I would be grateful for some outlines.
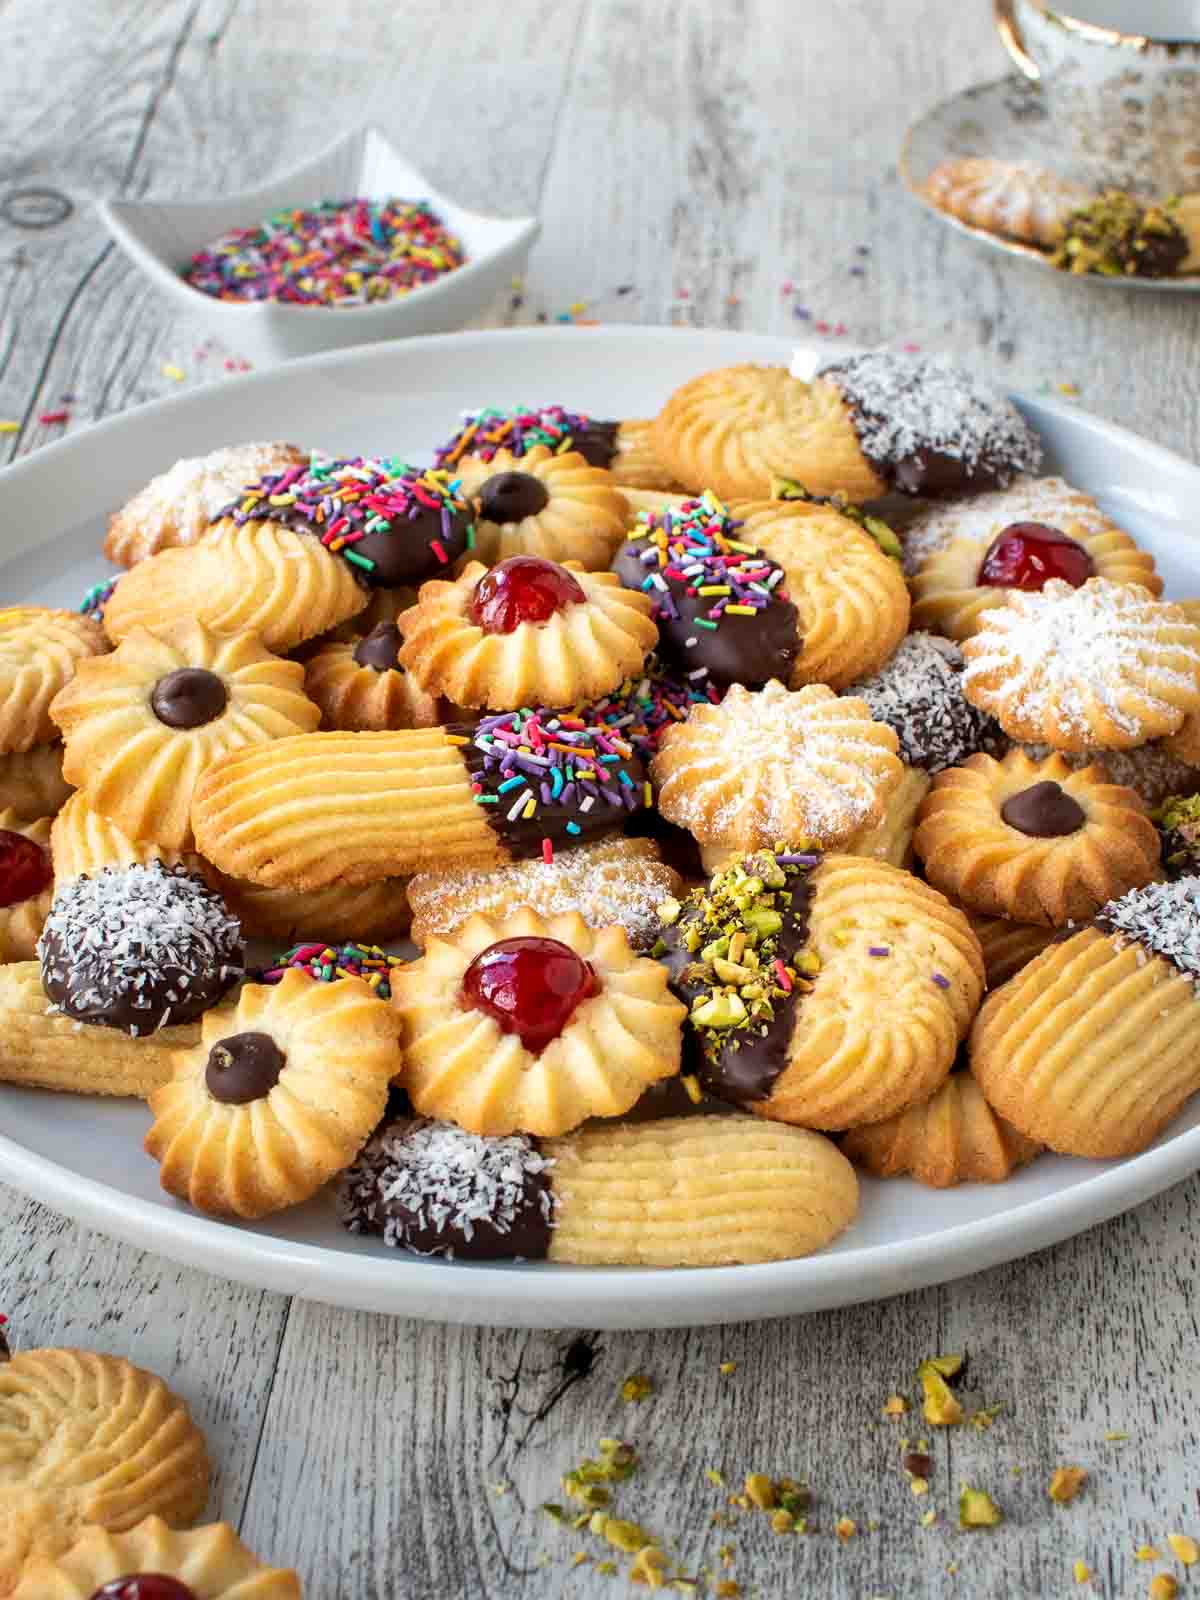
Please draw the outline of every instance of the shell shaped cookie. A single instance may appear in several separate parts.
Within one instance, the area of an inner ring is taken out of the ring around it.
[[[469,456],[460,463],[461,495],[477,507],[473,558],[490,565],[516,555],[532,555],[555,561],[577,560],[586,571],[605,571],[623,537],[628,519],[628,508],[610,473],[592,465],[576,450],[556,455],[540,444],[519,457],[501,449],[486,463]]]
[[[50,849],[51,825],[49,817],[24,822],[11,810],[0,811],[0,964],[34,960],[38,940],[53,900],[54,878]]]
[[[925,180],[924,193],[935,206],[970,226],[1048,250],[1058,243],[1063,226],[1072,211],[1092,198],[1085,188],[1062,178],[1037,162],[1005,161],[987,157],[958,157],[940,163]]]
[[[556,854],[551,862],[537,859],[493,869],[455,869],[413,877],[408,886],[413,911],[412,938],[422,946],[433,936],[448,937],[474,914],[501,921],[514,907],[525,906],[547,919],[576,911],[593,930],[615,925],[623,929],[633,950],[645,952],[655,943],[660,925],[654,911],[658,904],[681,890],[682,878],[661,860],[653,840],[618,836]]]
[[[665,968],[633,952],[621,928],[591,929],[576,912],[546,919],[529,909],[520,909],[501,922],[473,915],[448,938],[430,937],[423,958],[392,974],[393,1004],[400,1016],[404,1070],[401,1082],[420,1114],[452,1120],[471,1132],[496,1136],[520,1131],[541,1135],[565,1133],[591,1116],[617,1116],[630,1109],[650,1084],[678,1072],[683,1006],[668,993]],[[535,1053],[524,1033],[505,1031],[493,1013],[465,1001],[468,968],[477,973],[494,957],[478,960],[504,941],[553,941],[559,948],[548,953],[574,969],[580,962],[591,974],[558,1032]]]
[[[1200,1010],[1194,988],[1194,976],[1140,943],[1089,927],[1046,949],[984,1003],[970,1035],[970,1067],[989,1103],[1021,1132],[1059,1152],[1096,1160],[1135,1155],[1155,1138],[1200,1085]],[[1185,913],[1194,929],[1197,909],[1193,895]],[[1163,891],[1184,891],[1185,884],[1153,886]]]
[[[715,1266],[798,1258],[825,1247],[851,1224],[858,1210],[858,1185],[852,1167],[829,1140],[808,1131],[743,1116],[668,1118],[650,1123],[593,1126],[545,1144],[557,1206],[548,1259],[580,1265]]]
[[[70,1547],[85,1523],[122,1533],[153,1514],[174,1525],[190,1523],[202,1510],[208,1493],[209,1462],[204,1440],[184,1404],[158,1377],[116,1357],[65,1348],[22,1351],[0,1366],[0,1594],[10,1595],[27,1558],[59,1556]]]
[[[1108,901],[1153,879],[1160,865],[1159,835],[1135,792],[1110,783],[1102,766],[1074,770],[1056,755],[1036,763],[1016,749],[998,761],[982,753],[938,775],[920,810],[913,842],[928,881],[971,911],[1024,923],[1061,927],[1088,918]]]
[[[202,1600],[301,1600],[301,1584],[295,1571],[268,1567],[251,1553],[228,1524],[211,1524],[188,1531],[173,1531],[161,1517],[149,1516],[125,1533],[92,1526],[84,1528],[74,1543],[57,1558],[39,1556],[27,1564],[11,1600],[90,1600],[107,1584],[133,1574],[152,1574],[176,1579]]]
[[[246,938],[288,942],[303,937],[339,943],[353,938],[373,943],[401,937],[408,932],[411,916],[405,877],[378,876],[367,882],[353,884],[336,881],[319,888],[305,890],[282,887],[266,887],[222,873],[205,861],[201,870],[238,919]]]
[[[197,1209],[216,1216],[261,1217],[305,1201],[351,1161],[384,1112],[390,1080],[400,1071],[396,1017],[361,979],[349,978],[323,985],[292,969],[275,985],[245,984],[236,1002],[205,1013],[199,1046],[176,1053],[173,1079],[149,1097],[153,1124],[145,1139],[145,1150],[159,1162],[162,1186]]]
[[[192,843],[189,809],[199,775],[218,757],[242,747],[313,730],[320,719],[318,708],[303,694],[304,668],[271,654],[253,634],[219,634],[197,622],[181,621],[152,632],[141,628],[128,635],[113,654],[89,665],[55,700],[52,710],[65,743],[64,774],[86,794],[89,805],[134,839],[149,839],[171,850],[185,849]]]
[[[575,560],[561,565],[538,558],[515,557],[489,570],[471,562],[453,584],[433,579],[421,587],[419,603],[398,620],[405,639],[399,661],[428,694],[443,696],[462,707],[510,710],[533,704],[564,706],[606,694],[640,669],[659,638],[648,596],[625,589],[612,573],[589,573]],[[532,588],[541,621],[517,620],[523,587]]]
[[[178,460],[169,470],[155,477],[110,519],[103,550],[108,560],[127,568],[165,549],[193,545],[206,534],[213,520],[246,487],[266,475],[306,464],[307,454],[289,443],[247,443],[218,449],[205,456]]]
[[[402,639],[395,622],[383,622],[357,640],[345,642],[334,641],[323,644],[305,663],[305,691],[321,711],[323,727],[348,731],[377,731],[438,725],[440,708],[436,696],[424,691],[398,660]]]
[[[770,496],[775,479],[782,477],[799,481],[815,495],[842,491],[853,501],[871,500],[884,493],[885,483],[865,458],[847,408],[836,385],[819,378],[809,383],[791,376],[786,367],[743,364],[704,373],[675,390],[653,424],[653,447],[658,459],[693,494],[709,488],[723,499],[760,499]]]
[[[367,603],[369,591],[355,580],[352,567],[325,548],[317,538],[268,521],[248,520],[240,525],[223,518],[194,547],[164,551],[139,563],[119,580],[104,609],[104,630],[117,643],[139,625],[154,630],[177,620],[194,619],[218,633],[253,632],[268,649],[284,653],[359,613]]]
[[[1038,1154],[1041,1148],[992,1110],[971,1073],[959,1070],[953,1072],[929,1100],[879,1123],[854,1129],[841,1140],[841,1150],[852,1162],[880,1178],[908,1175],[930,1188],[950,1188],[966,1182],[1001,1183]]]
[[[136,864],[145,866],[154,861],[181,866],[194,875],[201,874],[201,858],[190,852],[169,849],[150,840],[131,838],[108,818],[95,811],[82,791],[75,791],[54,820],[50,830],[50,845],[56,883],[64,883],[85,874],[93,875],[107,867],[121,867]]]
[[[59,733],[48,709],[56,695],[71,681],[82,661],[106,653],[109,644],[98,624],[74,612],[33,606],[20,606],[0,609],[0,753],[23,753],[56,740]]]
[[[1182,609],[1157,599],[1145,588],[1092,578],[1077,589],[1055,578],[1039,592],[1012,592],[1004,605],[984,613],[979,631],[964,643],[964,690],[971,703],[994,716],[1009,737],[1022,742],[1043,742],[1058,750],[1127,749],[1177,731],[1189,713],[1200,710],[1200,625],[1189,621]]]
[[[10,810],[20,818],[30,820],[42,817],[54,817],[72,793],[72,789],[62,776],[63,749],[60,743],[34,746],[30,751],[0,755],[0,809]]]
[[[738,537],[760,549],[784,569],[787,593],[798,612],[802,644],[788,680],[794,689],[809,683],[823,683],[839,689],[878,670],[893,653],[908,631],[910,608],[908,592],[897,563],[883,554],[878,545],[849,519],[818,503],[759,501],[732,504],[730,514],[743,523]]]
[[[1053,524],[1010,523],[974,536],[959,538],[929,557],[912,578],[914,625],[962,640],[977,632],[987,611],[1004,604],[1015,591],[999,584],[981,582],[990,553],[997,550],[1009,529],[1033,528],[1034,537],[1051,533],[1069,542],[1051,547],[1051,553],[1063,552],[1083,582],[1090,575],[1118,584],[1138,584],[1157,598],[1163,586],[1151,554],[1138,548],[1133,539],[1114,524],[1105,521],[1098,527],[1064,518]]]
[[[746,851],[810,838],[829,848],[880,822],[889,796],[898,787],[903,773],[893,730],[871,720],[866,703],[813,684],[791,692],[775,681],[754,694],[735,684],[719,705],[693,705],[685,722],[667,728],[651,767],[662,816],[691,832],[702,844]]]

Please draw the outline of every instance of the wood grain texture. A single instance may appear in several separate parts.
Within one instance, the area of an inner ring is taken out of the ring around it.
[[[645,1466],[617,1495],[617,1509],[666,1538],[684,1568],[738,1581],[744,1595],[853,1597],[1144,1594],[1153,1571],[1132,1553],[1175,1529],[1200,1535],[1197,1331],[1192,1292],[1200,1234],[1200,1184],[1191,1181],[1126,1217],[1022,1263],[891,1302],[776,1323],[663,1334],[545,1335],[407,1324],[254,1293],[103,1240],[0,1188],[0,1300],[22,1345],[73,1341],[118,1351],[163,1373],[195,1405],[219,1464],[211,1506],[272,1560],[296,1562],[318,1600],[404,1600],[613,1594],[614,1581],[569,1563],[576,1549],[613,1554],[539,1516],[539,1503],[561,1497],[558,1476],[611,1434],[636,1441]],[[857,342],[911,342],[961,357],[1016,387],[1078,383],[1082,403],[1194,456],[1200,446],[1195,301],[1116,293],[986,254],[915,207],[894,163],[903,128],[939,97],[1006,70],[983,0],[852,1],[819,9],[784,0],[512,0],[502,13],[461,0],[338,0],[3,0],[0,20],[0,416],[22,424],[2,441],[11,458],[58,434],[37,418],[69,401],[73,426],[175,389],[162,364],[178,363],[188,384],[222,380],[224,352],[197,359],[203,327],[179,320],[100,238],[89,208],[96,194],[215,192],[249,183],[361,120],[380,121],[440,185],[482,209],[541,212],[545,226],[519,306],[500,306],[490,321],[551,319],[582,299],[599,320],[692,323],[807,336],[821,318]],[[879,1409],[928,1353],[970,1350],[969,1403],[1004,1405],[989,1432],[886,1422]],[[704,1468],[737,1485],[749,1469],[810,1478],[813,1534],[783,1540],[758,1516],[714,1528],[723,1500]],[[41,232],[3,221],[8,193],[46,186],[72,201],[70,216]],[[995,1532],[960,1533],[953,1512],[961,1479],[990,1490],[1007,1514]],[[936,1461],[930,1498],[915,1500],[898,1465],[899,1438],[925,1436]],[[1053,1507],[1044,1490],[1053,1467],[1076,1461],[1093,1477],[1073,1507]],[[640,1406],[619,1400],[621,1380],[642,1370],[656,1387]],[[1092,1590],[1076,1591],[1070,1565],[1081,1557],[1096,1574]],[[843,1546],[831,1529],[846,1514],[860,1531]]]

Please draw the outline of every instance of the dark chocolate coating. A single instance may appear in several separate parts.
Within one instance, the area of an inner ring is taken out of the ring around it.
[[[266,1097],[277,1082],[286,1063],[286,1057],[269,1033],[248,1031],[221,1039],[211,1048],[205,1075],[206,1086],[213,1099],[226,1104],[246,1104]]]
[[[570,449],[581,454],[590,465],[608,470],[616,454],[619,422],[589,419],[585,426],[571,435]]]
[[[429,578],[445,574],[450,566],[467,549],[467,524],[461,515],[447,507],[436,509],[422,508],[415,516],[394,521],[386,528],[367,533],[346,548],[374,563],[373,570],[365,573],[354,567],[372,587],[417,586]],[[436,541],[441,545],[447,560],[442,561],[431,548]]]
[[[627,837],[652,839],[657,843],[661,859],[676,871],[686,880],[699,882],[707,879],[709,875],[703,864],[699,843],[690,832],[663,817],[656,807],[640,809],[626,819],[622,830]]]
[[[507,1229],[497,1228],[487,1217],[473,1221],[470,1238],[449,1220],[437,1227],[430,1220],[419,1221],[398,1198],[380,1198],[374,1203],[380,1226],[385,1218],[393,1222],[400,1236],[398,1242],[404,1247],[423,1254],[445,1255],[451,1253],[460,1260],[544,1259],[548,1253],[552,1229],[541,1204],[540,1195],[550,1190],[550,1173],[528,1174],[524,1182],[521,1205]]]
[[[907,495],[916,496],[940,497],[1001,487],[1010,480],[1010,474],[984,458],[969,468],[963,459],[929,448],[917,450],[905,457],[885,462],[867,456],[873,469],[897,490]]]
[[[786,683],[802,646],[798,609],[789,601],[773,597],[767,605],[753,616],[735,614],[722,617],[715,629],[696,626],[696,618],[706,618],[713,605],[712,597],[688,593],[688,584],[666,578],[678,618],[669,618],[657,604],[654,614],[660,636],[658,655],[667,663],[687,673],[705,667],[712,681],[723,687],[735,683],[757,688],[774,678]],[[656,595],[653,591],[641,591],[648,573],[655,569],[641,563],[638,555],[648,547],[645,539],[634,539],[620,547],[611,568],[625,587]]]
[[[772,1020],[745,1028],[726,1031],[714,1054],[710,1054],[703,1037],[685,1021],[682,1072],[695,1074],[706,1091],[739,1107],[768,1099],[777,1078],[787,1068],[799,991],[775,1002]],[[662,958],[668,970],[671,990],[690,1007],[697,996],[709,996],[712,986],[689,978],[687,969],[698,964],[698,955],[687,951],[681,936],[698,914],[690,904],[673,926],[664,929],[662,937],[667,949]],[[785,909],[777,947],[777,956],[788,966],[807,942],[813,889],[809,873],[787,880],[792,903]]]
[[[381,672],[398,668],[398,654],[402,641],[400,631],[394,622],[381,622],[369,633],[359,640],[353,652],[353,659],[357,665]]]
[[[1086,813],[1076,800],[1052,780],[1043,780],[1009,797],[1001,806],[1001,816],[1005,823],[1028,836],[1043,838],[1066,836],[1078,831],[1087,823]]]
[[[480,514],[484,520],[498,524],[514,523],[538,514],[549,502],[550,495],[541,480],[532,474],[519,471],[506,471],[492,476],[484,481],[478,491]]]
[[[157,681],[151,695],[151,707],[160,722],[174,729],[192,729],[213,721],[225,711],[228,701],[228,694],[224,681],[216,674],[204,668],[183,668],[168,673]]]

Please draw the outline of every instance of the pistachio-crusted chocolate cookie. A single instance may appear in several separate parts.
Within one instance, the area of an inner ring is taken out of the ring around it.
[[[1169,879],[1200,875],[1200,795],[1170,796],[1152,813],[1152,819],[1160,832],[1163,869]]]

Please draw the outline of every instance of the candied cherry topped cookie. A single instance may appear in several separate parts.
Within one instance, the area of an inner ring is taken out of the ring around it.
[[[590,571],[604,571],[623,537],[629,516],[627,504],[609,472],[590,464],[578,450],[555,452],[537,443],[520,454],[501,448],[488,462],[468,455],[457,464],[462,495],[475,505],[476,516],[475,558],[489,564],[517,555],[532,555],[559,562],[574,560]]]
[[[535,703],[563,706],[609,692],[641,666],[658,639],[649,597],[626,590],[612,573],[588,573],[575,561],[562,565],[532,555],[507,558],[489,571],[470,562],[455,583],[433,580],[422,586],[418,603],[397,621],[405,640],[399,660],[427,693],[444,696],[459,706],[509,710]]]
[[[48,817],[31,822],[22,820],[10,809],[0,810],[0,962],[28,961],[35,958],[37,942],[52,904],[54,872],[50,848],[51,822]]]
[[[682,1006],[667,993],[665,969],[632,951],[622,928],[591,929],[576,912],[548,919],[524,908],[499,924],[474,915],[446,938],[431,936],[424,957],[393,975],[393,1003],[402,1019],[403,1083],[419,1113],[451,1119],[473,1133],[563,1133],[593,1115],[616,1116],[633,1107],[648,1084],[678,1072]]]

